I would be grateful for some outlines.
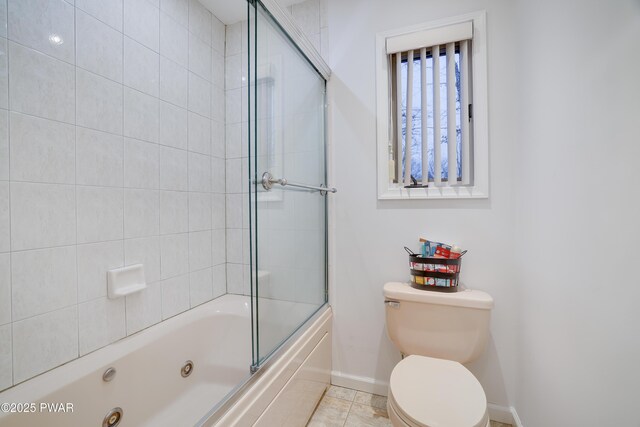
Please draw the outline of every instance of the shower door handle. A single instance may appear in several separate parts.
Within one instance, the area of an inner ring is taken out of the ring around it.
[[[262,176],[261,182],[264,189],[268,191],[272,189],[274,184],[278,184],[284,187],[288,186],[318,191],[324,196],[327,192],[334,193],[338,192],[336,188],[329,188],[322,185],[318,186],[314,186],[303,184],[291,182],[283,178],[278,179],[274,178],[269,172],[264,172]]]

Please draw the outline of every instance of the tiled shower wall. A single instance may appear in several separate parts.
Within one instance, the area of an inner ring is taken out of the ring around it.
[[[249,256],[250,246],[249,242],[248,183],[248,153],[247,139],[248,131],[248,84],[247,73],[248,69],[247,20],[227,26],[226,38],[225,66],[226,124],[226,167],[227,251],[227,289],[228,293],[250,295]]]
[[[225,112],[224,85],[225,26],[195,0],[53,0],[0,0],[0,390],[78,357],[202,303],[226,292],[225,215]],[[106,270],[143,262],[149,287],[142,292],[117,300],[106,299]]]
[[[329,47],[328,33],[327,6],[328,8],[327,0],[306,0],[306,1],[292,5],[288,9],[294,19],[312,43],[318,52],[320,52],[324,59],[328,62]]]

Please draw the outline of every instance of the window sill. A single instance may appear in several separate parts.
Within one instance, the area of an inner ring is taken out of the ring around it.
[[[489,198],[488,191],[477,186],[455,186],[453,187],[439,187],[417,188],[389,187],[386,191],[383,189],[379,189],[378,196],[378,200],[409,200],[442,199],[480,199]]]

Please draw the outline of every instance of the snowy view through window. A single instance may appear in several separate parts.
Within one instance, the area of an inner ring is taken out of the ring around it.
[[[433,101],[433,59],[428,55],[427,60],[427,110],[428,180],[434,181],[434,125],[440,126],[441,132],[441,177],[443,181],[448,180],[448,152],[447,121],[447,79],[446,56],[440,55],[440,112],[434,120]],[[422,181],[422,133],[421,74],[420,58],[418,54],[413,63],[413,107],[411,112],[412,122],[412,128],[410,133],[411,149],[411,174],[417,181]],[[459,55],[456,51],[455,58],[456,115],[457,177],[457,179],[461,179],[461,143],[460,86]],[[402,127],[403,139],[402,168],[404,177],[404,164],[407,136],[407,110],[406,106],[407,84],[407,72],[408,62],[405,57],[401,65],[402,91]]]

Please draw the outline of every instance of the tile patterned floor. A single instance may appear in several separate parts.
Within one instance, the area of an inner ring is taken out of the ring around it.
[[[387,399],[383,396],[376,395],[332,385],[325,393],[306,427],[362,427],[366,426],[377,427],[391,427],[386,408]],[[510,427],[512,425],[491,421],[491,427]]]

